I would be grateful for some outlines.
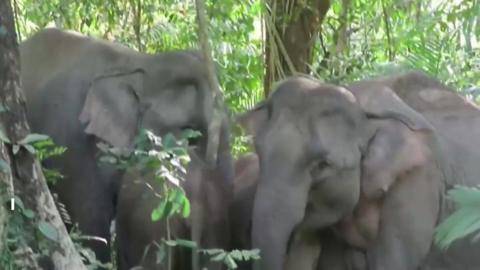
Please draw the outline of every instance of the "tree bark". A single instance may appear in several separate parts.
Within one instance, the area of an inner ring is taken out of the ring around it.
[[[277,81],[295,73],[309,73],[312,59],[315,42],[321,30],[321,24],[330,6],[330,0],[267,0],[267,11],[265,15],[266,25],[265,67],[264,90],[265,95],[267,98],[273,82]]]
[[[212,51],[210,46],[208,32],[208,23],[206,14],[205,1],[203,0],[197,0],[195,1],[198,29],[198,37],[204,60],[206,63],[206,73],[209,86],[212,91],[213,101],[213,113],[208,128],[208,139],[209,141],[207,145],[206,156],[207,163],[211,168],[215,168],[217,163],[217,157],[220,141],[221,124],[224,116],[223,97],[216,74],[212,55]],[[201,225],[197,222],[202,219],[203,211],[192,211],[192,219],[194,222],[192,232],[192,239],[196,240],[199,245],[198,239],[200,239]],[[197,248],[194,248],[192,252],[192,269],[196,270],[200,269],[200,259]]]
[[[12,178],[8,178],[8,172],[5,168],[0,171],[0,230],[0,257],[4,250],[7,235],[6,234],[6,228],[8,225],[8,217],[7,210],[5,204],[12,195],[13,193],[11,190],[12,185],[10,179]],[[5,149],[3,143],[0,143],[0,160],[5,161],[4,157],[4,153]]]
[[[12,190],[7,184],[12,180],[15,188],[14,193],[22,201],[25,208],[30,209],[35,213],[34,218],[26,220],[22,229],[26,237],[28,246],[18,246],[19,250],[23,250],[23,257],[20,262],[23,261],[22,269],[86,269],[69,236],[57,210],[48,188],[39,163],[27,149],[18,143],[30,133],[26,117],[25,100],[22,92],[19,73],[18,48],[10,0],[2,0],[0,4],[0,100],[3,110],[0,114],[0,125],[8,138],[7,142],[3,140],[0,153],[0,158],[9,165],[10,170],[1,174],[0,185],[7,186],[6,190]],[[49,228],[53,228],[55,232],[48,237],[39,232],[40,224]]]
[[[198,30],[198,35],[203,57],[206,63],[206,70],[208,81],[213,97],[213,114],[208,129],[208,142],[206,155],[209,166],[213,168],[216,167],[218,150],[220,137],[220,129],[224,113],[224,107],[223,97],[216,74],[208,34],[208,25],[206,13],[205,2],[204,0],[196,0],[195,3],[196,7]]]

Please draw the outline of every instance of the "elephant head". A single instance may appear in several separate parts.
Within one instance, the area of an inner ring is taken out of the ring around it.
[[[85,101],[79,117],[80,121],[86,125],[85,130],[86,134],[92,134],[117,147],[130,147],[140,127],[149,129],[158,134],[163,134],[167,132],[178,132],[186,128],[192,128],[201,131],[204,136],[199,145],[204,153],[214,136],[208,133],[208,125],[212,120],[214,107],[213,96],[207,81],[201,60],[195,52],[176,52],[160,54],[136,61],[129,61],[125,64],[103,72],[90,82]]]
[[[54,96],[59,101],[43,101],[47,110],[54,103],[60,103],[50,110],[57,112],[64,110],[73,115],[83,124],[85,133],[93,135],[117,147],[130,147],[139,127],[151,129],[157,133],[175,132],[183,128],[196,128],[205,135],[202,148],[211,149],[210,145],[217,145],[218,134],[209,134],[215,108],[214,95],[208,82],[205,63],[198,51],[179,51],[154,54],[145,54],[136,52],[122,45],[86,37],[78,33],[54,28],[48,28],[38,32],[20,45],[23,83],[24,82],[28,105],[37,104],[43,95]],[[34,123],[46,117],[33,115]],[[72,127],[81,123],[63,123]],[[71,117],[65,115],[59,118]]]
[[[322,229],[338,222],[345,216],[352,213],[360,198],[362,170],[362,158],[375,143],[371,141],[377,130],[377,126],[372,123],[377,119],[388,119],[399,122],[413,130],[427,130],[431,128],[426,120],[405,104],[391,91],[385,87],[377,87],[363,91],[354,91],[355,95],[345,88],[324,83],[304,77],[294,77],[282,82],[266,101],[242,116],[240,121],[253,133],[255,146],[260,162],[260,173],[258,187],[255,195],[252,224],[252,245],[261,249],[261,260],[256,264],[256,269],[284,269],[285,262],[294,231]]]

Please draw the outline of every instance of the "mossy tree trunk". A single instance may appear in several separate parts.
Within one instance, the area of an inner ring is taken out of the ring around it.
[[[330,0],[266,0],[267,6],[267,10],[265,14],[266,35],[265,48],[265,69],[264,88],[265,96],[267,97],[273,83],[295,73],[309,73],[312,60],[314,46],[321,30],[321,25],[330,6]]]

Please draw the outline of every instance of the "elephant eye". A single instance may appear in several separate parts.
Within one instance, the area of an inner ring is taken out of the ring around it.
[[[321,159],[316,161],[312,164],[311,171],[312,176],[316,178],[321,178],[330,167],[331,169],[331,165],[329,161],[325,159]]]
[[[318,170],[322,170],[326,169],[330,165],[328,161],[326,160],[322,160],[316,163],[318,164],[316,166]]]

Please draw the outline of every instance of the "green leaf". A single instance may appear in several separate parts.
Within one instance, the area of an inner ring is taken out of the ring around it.
[[[42,141],[38,141],[31,144],[35,149],[37,158],[41,161],[45,160],[49,158],[62,155],[66,150],[66,148],[64,147],[56,146],[51,139],[49,139]]]
[[[20,148],[20,145],[16,144],[14,146],[13,144],[12,150],[14,155],[15,155],[19,152]]]
[[[225,264],[227,265],[228,269],[237,269],[238,267],[237,263],[235,261],[230,255],[231,254],[227,254],[227,255],[224,260]]]
[[[26,137],[19,141],[18,140],[18,144],[24,145],[29,144],[40,141],[48,140],[49,138],[49,136],[48,135],[32,133],[33,134],[28,134]]]
[[[191,206],[189,201],[187,197],[185,197],[185,199],[183,203],[182,214],[183,218],[188,218],[190,216],[191,210]]]
[[[251,250],[243,250],[242,252],[245,259],[246,260],[252,260],[250,259],[256,260],[260,259],[260,250],[258,249],[253,249]]]
[[[220,261],[225,260],[223,259],[227,256],[226,252],[222,251],[224,252],[222,252],[211,258],[211,261]]]
[[[0,38],[1,38],[5,37],[8,33],[7,29],[2,25],[0,25]]]
[[[43,172],[47,181],[47,183],[54,185],[60,180],[64,178],[64,175],[63,175],[57,170],[43,168]]]
[[[14,197],[14,201],[15,205],[17,205],[22,211],[26,210],[23,202],[19,197],[15,195]]]
[[[24,144],[23,147],[25,147],[26,150],[32,154],[35,154],[36,152],[35,148],[31,145],[29,144]]]
[[[104,155],[99,158],[99,160],[100,162],[110,164],[117,164],[117,159],[115,157],[108,155]]]
[[[180,246],[190,248],[192,249],[197,248],[197,244],[193,241],[181,239],[177,239],[175,240],[177,245]]]
[[[480,230],[480,211],[477,210],[480,208],[480,189],[477,187],[469,187],[457,186],[448,192],[448,197],[455,202],[456,207],[456,211],[440,224],[435,231],[435,243],[442,249],[447,249],[450,245],[452,243],[457,240],[465,237],[475,232]]]
[[[163,242],[168,246],[173,247],[177,246],[177,241],[175,240],[164,240]]]
[[[156,255],[156,264],[161,264],[164,260],[167,254],[166,249],[165,251],[165,246],[164,245],[160,246],[157,250]]]
[[[183,130],[181,136],[182,139],[187,139],[196,138],[202,136],[202,133],[199,131],[191,129],[185,129],[187,130]]]
[[[39,230],[44,236],[53,241],[57,241],[58,239],[58,233],[56,229],[52,224],[45,222],[41,221],[40,223],[39,221],[38,228]]]
[[[0,159],[0,171],[2,171],[4,173],[10,173],[11,171],[9,164],[4,160],[2,159]]]
[[[11,143],[11,142],[6,135],[3,130],[4,129],[0,129],[0,140],[3,142],[7,143]]]
[[[237,260],[243,260],[244,258],[243,253],[239,250],[236,249],[236,250],[231,251],[230,253],[231,257]]]
[[[151,216],[151,220],[155,222],[156,221],[157,221],[164,217],[166,201],[162,201],[160,205],[152,211]]]
[[[171,214],[174,214],[172,210],[173,205],[172,202],[167,200],[166,202],[165,200],[165,207],[163,213],[163,217],[167,216],[169,217],[173,215]]]
[[[216,249],[212,248],[214,249],[206,249],[201,251],[211,256],[217,254],[224,252],[224,250],[222,249]]]
[[[34,218],[35,215],[33,211],[29,209],[24,209],[22,212],[24,216],[30,219]]]
[[[167,150],[169,150],[177,146],[177,141],[175,137],[170,133],[167,133],[163,138],[162,140],[164,149]]]

